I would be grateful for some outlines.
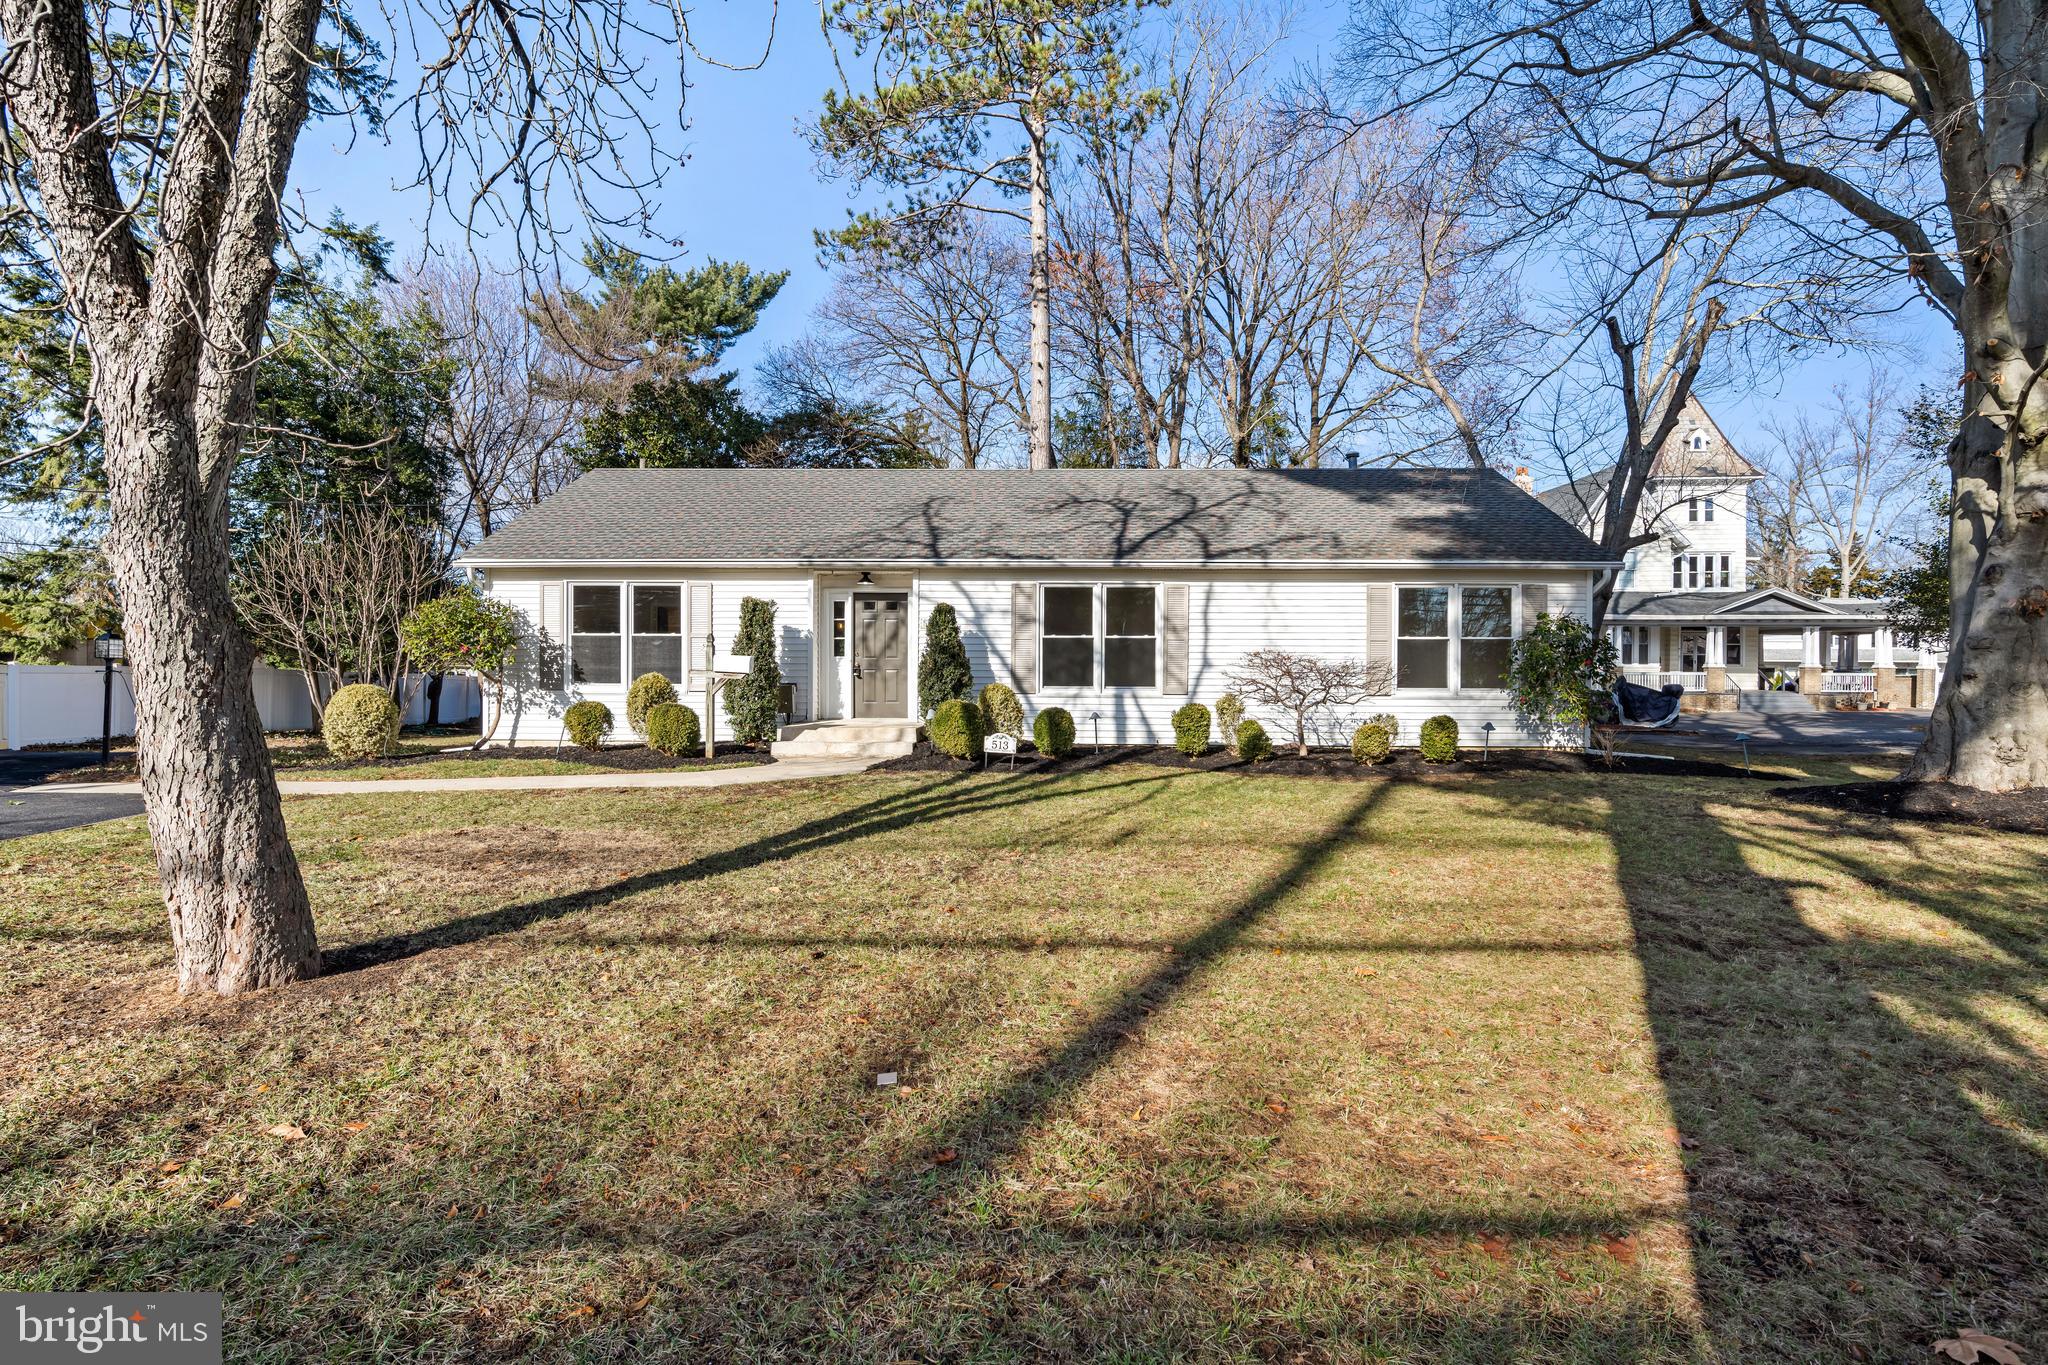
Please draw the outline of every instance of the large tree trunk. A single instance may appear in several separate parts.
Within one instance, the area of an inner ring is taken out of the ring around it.
[[[251,683],[252,651],[232,613],[224,509],[210,506],[198,476],[197,436],[189,422],[164,411],[145,394],[132,394],[133,403],[103,405],[110,493],[109,558],[121,600],[136,708],[137,744],[144,802],[172,933],[179,989],[230,994],[314,976],[320,965],[311,911],[289,842]]]
[[[320,0],[209,0],[192,8],[177,93],[178,128],[160,171],[147,260],[112,166],[107,118],[95,92],[93,28],[78,0],[0,0],[0,21],[12,61],[0,64],[0,96],[33,166],[44,228],[55,247],[68,305],[91,349],[93,403],[102,420],[110,515],[106,543],[126,627],[144,801],[172,932],[180,989],[232,993],[312,975],[320,965],[305,890],[291,852],[250,682],[251,650],[235,619],[228,585],[227,475],[244,434],[275,272],[279,209],[293,148],[308,108],[307,85],[321,10]]]
[[[1029,174],[1030,253],[1029,430],[1029,459],[1032,470],[1053,468],[1051,436],[1051,336],[1048,149],[1046,128],[1042,116],[1035,113],[1027,114]]]
[[[1955,494],[1951,525],[1951,651],[1925,739],[1905,779],[1950,782],[1996,793],[2048,786],[2048,582],[2042,571],[2048,563],[2048,400],[2028,377],[2006,390],[2018,394],[2020,411],[2005,424],[1980,414],[1968,417],[1951,453]],[[1982,386],[1972,383],[1973,398],[1983,394]]]

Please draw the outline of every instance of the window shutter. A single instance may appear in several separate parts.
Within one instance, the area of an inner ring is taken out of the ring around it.
[[[1021,696],[1037,692],[1039,633],[1035,583],[1021,583],[1012,584],[1012,624],[1010,661],[1014,688]]]
[[[1548,585],[1540,584],[1525,584],[1522,588],[1522,629],[1525,633],[1533,627],[1538,617],[1548,611]]]
[[[713,604],[713,584],[698,581],[689,583],[689,615],[686,624],[689,635],[684,656],[692,663],[691,673],[700,675],[709,670],[712,661],[709,655],[715,651],[707,647],[706,638],[714,629]],[[692,679],[692,690],[703,686],[703,679],[699,676]]]
[[[568,637],[566,622],[565,585],[558,582],[547,582],[540,585],[539,601],[540,615],[534,675],[541,690],[559,691],[563,688]]]
[[[1394,590],[1391,584],[1371,584],[1366,586],[1366,659],[1369,666],[1391,669],[1394,661],[1393,632]],[[1388,680],[1380,689],[1381,695],[1393,689],[1390,674]]]
[[[1186,695],[1189,691],[1188,635],[1189,589],[1184,583],[1164,586],[1161,619],[1161,636],[1160,691],[1166,695]]]

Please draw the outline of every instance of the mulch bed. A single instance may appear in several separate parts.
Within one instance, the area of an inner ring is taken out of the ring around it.
[[[1818,786],[1795,786],[1775,789],[1771,794],[1787,801],[1858,814],[1917,821],[1959,824],[1990,830],[2023,834],[2048,834],[2048,788],[2007,794],[1989,793],[1938,782],[1918,783],[1884,781]]]
[[[720,767],[767,764],[773,760],[767,750],[722,742],[715,747],[715,758],[707,760],[700,751],[677,757],[667,756],[643,745],[609,747],[593,752],[569,744],[558,749],[495,745],[480,751],[458,749],[427,757],[429,762],[441,757],[502,758],[550,758],[626,771],[666,771],[716,766]]]
[[[1386,763],[1370,766],[1358,763],[1347,749],[1315,749],[1305,758],[1290,751],[1253,765],[1220,749],[1192,758],[1169,746],[1106,746],[1097,752],[1082,747],[1063,760],[1050,760],[1032,751],[1018,754],[1014,768],[1019,774],[1076,772],[1120,764],[1203,771],[1229,771],[1264,777],[1296,777],[1347,781],[1394,780],[1433,780],[1456,775],[1575,772],[1689,777],[1744,778],[1742,766],[1699,760],[1616,757],[1611,766],[1596,756],[1566,751],[1502,749],[1483,759],[1476,754],[1450,764],[1425,763],[1415,750],[1397,751]],[[924,740],[911,755],[877,764],[871,772],[964,772],[981,770],[983,763],[956,759],[936,751]],[[1794,774],[1757,768],[1749,775],[1758,780],[1785,781]],[[986,762],[990,772],[1010,771],[1010,759],[997,755]]]

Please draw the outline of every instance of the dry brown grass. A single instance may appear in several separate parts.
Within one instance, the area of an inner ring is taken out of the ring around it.
[[[1348,784],[1115,767],[1046,779],[882,777],[734,791],[307,799],[289,806],[334,971],[320,982],[236,1002],[181,1001],[164,988],[166,953],[138,821],[1,844],[0,1279],[12,1288],[143,1285],[225,1289],[233,1355],[246,1358],[1586,1360],[1920,1358],[1933,1338],[1972,1325],[2048,1350],[2048,933],[2041,898],[2048,843],[1788,810],[1741,782],[1533,774]]]

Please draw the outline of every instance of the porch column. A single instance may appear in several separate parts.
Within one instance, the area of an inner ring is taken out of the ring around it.
[[[1707,628],[1704,691],[1710,694],[1718,694],[1727,691],[1726,653],[1726,626],[1712,625]]]
[[[1802,657],[1799,678],[1799,689],[1801,693],[1813,699],[1817,706],[1822,686],[1823,631],[1821,627],[1802,627]]]
[[[1873,668],[1874,672],[1874,696],[1876,700],[1887,705],[1896,706],[1902,704],[1897,675],[1893,633],[1889,626],[1879,625],[1874,632]]]

